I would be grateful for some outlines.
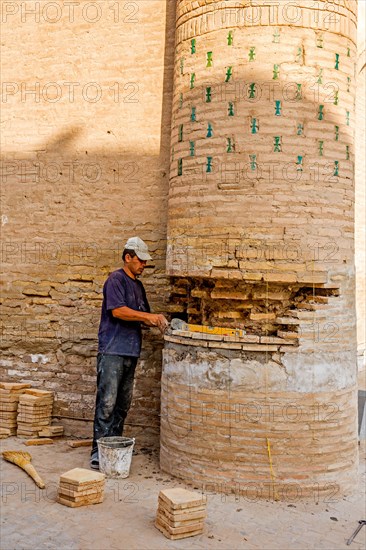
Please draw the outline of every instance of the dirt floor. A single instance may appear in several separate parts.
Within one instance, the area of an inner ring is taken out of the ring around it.
[[[24,471],[0,458],[1,478],[1,515],[0,550],[42,549],[119,550],[204,549],[221,550],[244,549],[325,549],[329,550],[348,548],[345,543],[356,527],[359,519],[365,519],[365,447],[361,446],[359,488],[353,496],[345,498],[335,496],[331,498],[321,497],[317,504],[314,499],[306,502],[291,500],[281,502],[267,501],[252,502],[242,496],[234,495],[207,494],[208,502],[207,506],[208,514],[203,535],[170,542],[154,526],[159,489],[178,486],[193,488],[159,471],[157,452],[144,448],[135,448],[129,479],[107,480],[104,503],[73,509],[64,506],[56,502],[56,492],[60,474],[75,467],[89,468],[89,448],[71,449],[63,439],[49,446],[35,447],[26,447],[21,439],[13,437],[1,441],[1,450],[26,450],[31,452],[34,465],[46,483],[46,490],[38,489]],[[349,548],[356,550],[366,547],[366,527],[364,527]]]

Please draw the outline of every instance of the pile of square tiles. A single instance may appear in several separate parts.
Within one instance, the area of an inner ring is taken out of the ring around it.
[[[39,431],[43,430],[47,426],[51,425],[52,415],[52,410],[54,397],[53,392],[36,389],[26,389],[19,397],[17,424],[17,436],[27,436],[31,437],[38,436]]]
[[[77,507],[100,503],[103,502],[104,497],[105,475],[102,473],[80,468],[74,468],[60,476],[60,481],[58,491],[58,502],[69,507]]]
[[[160,491],[158,499],[158,508],[155,526],[168,538],[172,540],[186,538],[203,533],[204,519],[206,516],[206,496],[198,493],[179,488],[172,488]]]
[[[17,415],[19,398],[27,388],[31,388],[31,384],[21,383],[8,383],[2,382],[0,385],[0,427],[2,436],[16,435],[17,431]]]

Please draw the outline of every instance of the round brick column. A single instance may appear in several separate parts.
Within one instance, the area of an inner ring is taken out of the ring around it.
[[[247,484],[264,497],[269,486],[274,494],[289,483],[299,483],[300,497],[316,491],[350,491],[357,471],[355,270],[354,259],[354,153],[357,5],[343,0],[310,6],[307,1],[269,6],[264,3],[179,0],[177,5],[176,48],[169,209],[167,270],[170,275],[190,281],[211,281],[211,287],[194,291],[203,299],[193,313],[209,320],[214,307],[207,297],[231,300],[231,314],[218,312],[218,319],[228,317],[256,341],[255,347],[239,338],[214,342],[202,334],[199,342],[190,333],[167,336],[162,385],[161,468],[193,482],[222,483],[230,490],[247,490]],[[267,311],[258,314],[257,301],[262,285],[267,295]],[[296,346],[282,345],[291,338],[296,338]],[[279,306],[280,291],[286,296]],[[267,329],[274,340],[266,340]]]

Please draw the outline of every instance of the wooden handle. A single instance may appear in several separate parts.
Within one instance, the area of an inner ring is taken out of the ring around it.
[[[42,489],[46,488],[45,487],[45,484],[35,469],[32,464],[28,463],[23,468],[27,473],[35,482],[38,487]]]

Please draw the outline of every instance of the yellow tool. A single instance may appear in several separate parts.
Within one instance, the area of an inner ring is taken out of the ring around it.
[[[274,500],[277,501],[279,500],[276,489],[275,484],[275,472],[274,474],[272,459],[270,442],[269,438],[266,438],[267,446],[267,451],[269,460],[270,472],[272,484]]]
[[[174,318],[171,322],[171,330],[180,330],[184,331],[197,332],[205,334],[212,334],[225,336],[242,337],[246,334],[245,330],[236,328],[220,327],[216,327],[186,323],[180,319]]]

